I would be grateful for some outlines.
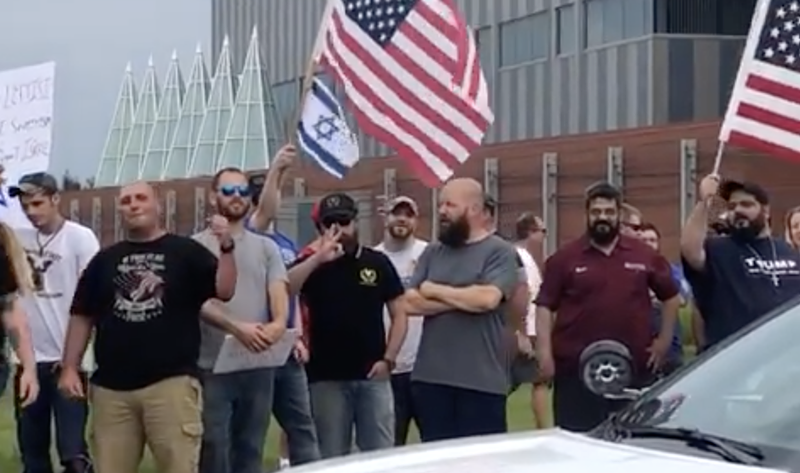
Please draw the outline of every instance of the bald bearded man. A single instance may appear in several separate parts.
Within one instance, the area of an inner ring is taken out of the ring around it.
[[[480,184],[473,179],[454,179],[446,184],[440,192],[439,212],[440,216],[439,241],[430,244],[420,257],[408,291],[409,316],[424,316],[423,331],[412,379],[412,388],[421,438],[424,442],[502,432],[506,432],[507,354],[504,314],[518,282],[516,250],[510,243],[492,234],[485,224],[484,194]]]

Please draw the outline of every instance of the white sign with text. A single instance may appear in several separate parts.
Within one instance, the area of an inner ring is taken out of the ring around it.
[[[251,352],[234,337],[230,335],[226,335],[222,346],[213,369],[213,373],[218,374],[262,368],[269,368],[283,366],[288,360],[299,337],[299,330],[291,329],[286,331],[282,337],[265,351],[257,353]]]
[[[0,220],[14,228],[31,226],[20,208],[18,200],[9,198],[8,187],[16,184],[22,175],[48,170],[50,162],[54,102],[55,62],[47,62],[42,64],[0,72],[0,163],[5,169],[4,176],[6,181],[0,190]]]

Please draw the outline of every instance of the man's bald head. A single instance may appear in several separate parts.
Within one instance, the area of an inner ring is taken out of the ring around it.
[[[481,184],[473,178],[457,178],[449,181],[444,185],[439,194],[439,210],[440,222],[439,237],[442,242],[450,246],[459,246],[464,244],[476,229],[481,229],[485,228],[484,205],[484,193]]]
[[[159,209],[158,194],[156,188],[147,182],[139,181],[121,187],[119,194],[119,210],[126,228],[130,231],[145,231],[158,228],[159,224]]]

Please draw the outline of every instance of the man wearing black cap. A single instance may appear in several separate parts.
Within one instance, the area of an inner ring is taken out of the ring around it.
[[[307,366],[312,407],[322,457],[327,458],[349,454],[352,446],[352,433],[355,427],[356,444],[361,452],[394,446],[394,417],[390,376],[407,331],[407,319],[402,298],[404,287],[392,263],[384,253],[359,245],[356,227],[357,203],[347,194],[338,193],[325,196],[319,204],[318,222],[325,231],[317,251],[308,257],[309,265],[298,260],[298,270],[290,273],[292,286],[301,283],[300,296],[308,311],[308,337],[310,357]],[[384,305],[388,310],[390,325],[387,337],[383,316]],[[338,240],[338,245],[327,244]]]
[[[681,238],[681,249],[685,275],[693,289],[704,320],[706,349],[800,293],[800,256],[783,239],[771,237],[769,197],[766,191],[755,183],[729,180],[721,183],[717,175],[709,175],[701,181],[699,190],[700,200],[684,227]],[[726,201],[729,212],[729,235],[708,237],[707,225],[711,201],[717,194]]]

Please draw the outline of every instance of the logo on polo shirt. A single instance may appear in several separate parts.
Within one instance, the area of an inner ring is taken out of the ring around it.
[[[377,282],[377,273],[374,269],[368,268],[362,268],[359,274],[360,280],[360,285],[371,286],[375,286]]]

